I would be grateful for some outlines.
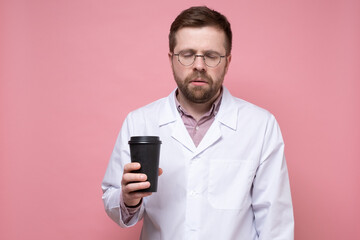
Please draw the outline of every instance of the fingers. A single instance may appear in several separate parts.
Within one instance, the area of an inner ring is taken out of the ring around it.
[[[135,173],[132,171],[139,170],[141,167],[140,163],[132,162],[134,163],[129,163],[124,166],[124,170],[121,183],[122,187],[123,200],[124,200],[125,205],[130,206],[136,206],[141,200],[144,197],[150,196],[153,193],[149,192],[138,192],[139,190],[143,190],[149,188],[151,183],[147,181],[147,175],[142,173]],[[159,167],[159,176],[163,174],[163,170]]]
[[[135,206],[140,202],[142,198],[148,196],[152,194],[151,192],[137,192],[135,191],[146,189],[150,187],[150,183],[147,181],[146,182],[147,178],[146,174],[138,173],[131,172],[140,169],[141,165],[138,163],[129,163],[124,166],[124,170],[122,179],[121,183],[122,187],[122,192],[123,198],[125,205],[130,206]]]
[[[146,181],[144,182],[131,182],[127,184],[122,186],[123,187],[123,191],[127,193],[130,193],[135,191],[142,190],[146,189],[150,187],[150,182]]]
[[[140,163],[136,162],[131,162],[133,163],[129,163],[124,166],[124,173],[127,173],[132,171],[139,170],[141,167]]]
[[[125,173],[125,171],[122,180],[122,184],[125,185],[134,182],[142,182],[147,180],[147,176],[146,174],[138,173]]]
[[[140,173],[133,173],[132,171],[138,170],[141,167],[139,163],[129,163],[124,166],[124,171],[121,184],[124,191],[127,193],[134,191],[145,189],[149,187],[150,187],[150,183],[146,182],[147,178],[146,174]]]

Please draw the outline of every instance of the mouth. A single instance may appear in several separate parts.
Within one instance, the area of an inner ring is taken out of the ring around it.
[[[209,81],[199,78],[193,80],[191,80],[190,83],[191,84],[198,86],[204,85],[209,83],[207,82]]]

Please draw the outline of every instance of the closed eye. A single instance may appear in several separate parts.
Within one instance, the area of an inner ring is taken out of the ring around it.
[[[206,54],[205,56],[206,58],[215,59],[219,57],[219,55],[217,54]]]
[[[181,52],[180,55],[185,58],[190,58],[194,57],[195,53],[193,52]]]

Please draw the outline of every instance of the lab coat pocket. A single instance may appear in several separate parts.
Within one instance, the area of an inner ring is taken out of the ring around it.
[[[211,160],[209,173],[208,192],[208,200],[211,206],[217,209],[241,209],[246,202],[251,202],[250,195],[252,180],[255,172],[252,165],[252,161],[248,160],[228,160],[221,159],[212,161]]]

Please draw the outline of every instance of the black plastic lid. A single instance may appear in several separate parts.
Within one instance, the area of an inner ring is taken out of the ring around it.
[[[161,142],[158,136],[132,136],[130,139],[129,144],[148,143],[160,143],[161,145]]]

